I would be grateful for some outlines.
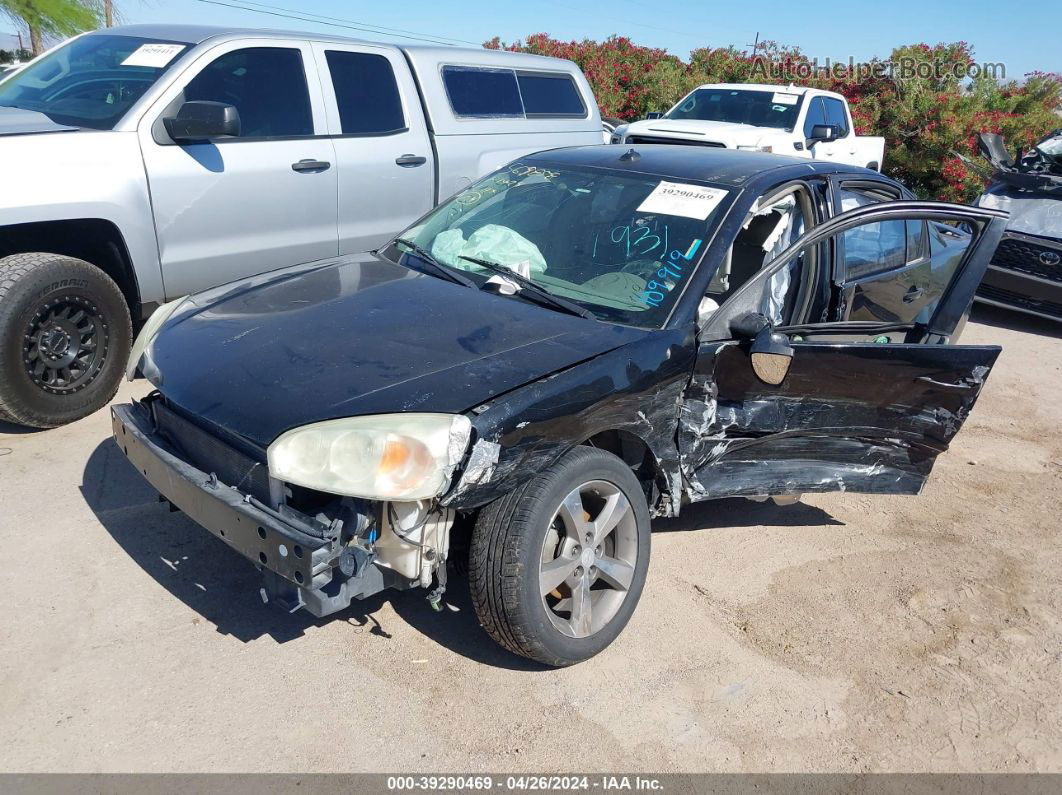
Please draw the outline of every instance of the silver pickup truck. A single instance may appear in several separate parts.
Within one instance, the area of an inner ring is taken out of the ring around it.
[[[601,122],[591,89],[577,66],[568,61],[502,51],[372,43],[322,35],[152,24],[111,29],[79,36],[0,81],[0,156],[4,175],[0,197],[0,418],[35,427],[52,427],[78,419],[106,404],[117,388],[131,346],[132,329],[163,301],[279,267],[373,249],[469,182],[528,152],[562,146],[602,143]]]

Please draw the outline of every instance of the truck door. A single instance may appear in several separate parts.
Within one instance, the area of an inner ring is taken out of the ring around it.
[[[820,146],[825,147],[831,152],[830,159],[837,162],[860,166],[867,166],[866,160],[859,151],[856,134],[849,120],[849,116],[844,102],[835,98],[824,96],[819,98],[822,102],[827,124],[832,126],[838,131],[835,140],[818,144],[816,150]]]
[[[166,295],[170,298],[292,264],[335,256],[338,252],[337,173],[332,143],[325,135],[324,109],[310,45],[304,42],[246,39],[221,45],[199,57],[144,117],[138,132],[149,183]],[[240,136],[178,145],[168,135],[163,118],[174,116],[182,103],[198,99],[235,105],[241,120]]]
[[[313,43],[314,53],[322,78],[329,134],[335,148],[338,176],[340,253],[352,253],[375,249],[433,207],[436,164],[416,84],[401,53],[392,48],[328,43]]]

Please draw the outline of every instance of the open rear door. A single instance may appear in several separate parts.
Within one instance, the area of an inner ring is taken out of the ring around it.
[[[846,490],[869,493],[916,494],[922,489],[937,456],[945,450],[968,416],[1001,348],[994,346],[956,346],[946,342],[970,306],[974,290],[1003,231],[1006,214],[958,205],[912,202],[889,202],[858,208],[819,226],[770,263],[714,316],[705,336],[717,336],[700,344],[697,364],[681,412],[679,443],[683,474],[694,499]],[[800,252],[857,226],[905,218],[968,222],[976,228],[973,240],[932,318],[923,326],[898,329],[894,325],[854,323],[792,324],[772,329],[792,352],[780,383],[766,383],[752,366],[751,341],[717,333],[723,323],[755,309],[778,270],[800,260]],[[894,342],[898,330],[904,341]]]

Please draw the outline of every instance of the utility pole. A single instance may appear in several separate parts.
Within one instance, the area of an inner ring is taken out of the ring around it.
[[[104,0],[105,27],[109,28],[114,26],[114,17],[113,0]]]
[[[753,48],[752,52],[752,56],[755,57],[758,47],[759,36],[759,32],[757,30],[754,43],[751,45]],[[748,46],[750,45],[745,45]]]

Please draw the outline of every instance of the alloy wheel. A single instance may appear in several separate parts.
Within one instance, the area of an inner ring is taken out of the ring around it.
[[[569,492],[555,513],[543,542],[539,575],[539,587],[547,615],[555,628],[569,637],[584,638],[599,632],[615,617],[626,599],[634,578],[638,551],[636,518],[629,499],[617,486],[607,481],[595,480],[583,484]]]

